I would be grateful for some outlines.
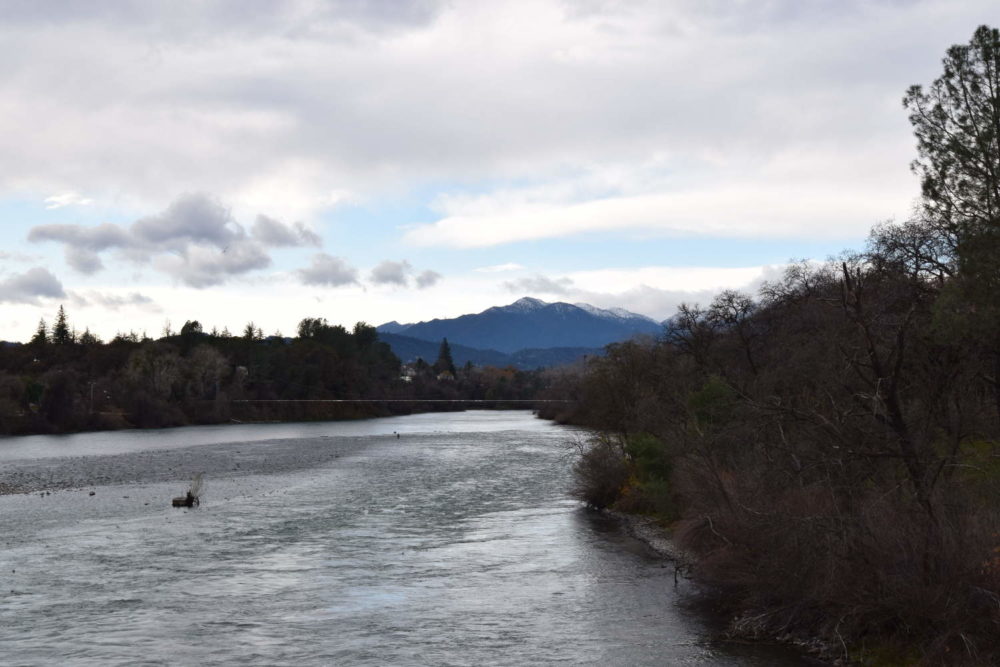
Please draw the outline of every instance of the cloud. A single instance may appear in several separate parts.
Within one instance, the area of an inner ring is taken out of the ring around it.
[[[292,225],[286,225],[272,218],[262,215],[258,215],[252,229],[252,236],[265,245],[273,247],[290,247],[311,245],[318,247],[322,245],[320,237],[314,232],[310,230],[301,222],[297,222]]]
[[[874,192],[865,197],[844,197],[843,193],[825,188],[777,185],[762,182],[755,185],[723,187],[703,191],[659,192],[557,203],[509,202],[500,199],[490,206],[480,199],[471,204],[463,202],[439,221],[410,229],[405,236],[406,241],[417,246],[483,247],[523,241],[557,238],[596,232],[649,232],[674,236],[802,238],[811,237],[841,238],[845,235],[863,235],[873,222],[892,216],[904,203]]]
[[[298,275],[303,283],[308,285],[336,287],[358,283],[358,271],[347,264],[346,260],[323,253],[318,253],[313,256],[309,267],[298,271]]]
[[[271,260],[264,249],[256,243],[240,239],[230,244],[220,251],[215,248],[200,246],[192,246],[186,249],[182,255],[158,255],[153,262],[154,267],[192,287],[203,288],[222,284],[230,277],[266,268],[271,264]]]
[[[436,284],[441,280],[442,276],[441,274],[432,270],[425,270],[415,277],[415,282],[418,289],[423,289],[431,287]]]
[[[518,294],[541,294],[554,295],[572,303],[585,303],[602,308],[623,308],[661,321],[673,315],[681,303],[699,303],[706,306],[721,290],[734,289],[755,295],[764,281],[779,279],[786,268],[783,264],[732,268],[651,266],[629,269],[608,269],[573,272],[565,276],[555,277],[540,275],[502,283],[502,287],[507,291]]]
[[[138,292],[132,292],[124,294],[118,294],[95,291],[75,292],[71,294],[75,304],[83,307],[96,306],[115,311],[125,308],[135,308],[151,312],[163,312],[153,299]]]
[[[129,230],[134,242],[159,250],[166,248],[183,252],[190,244],[210,244],[222,249],[247,237],[243,228],[234,221],[228,208],[212,197],[202,193],[183,195],[170,204],[162,213],[142,218],[133,223]]]
[[[13,262],[36,262],[42,259],[38,256],[24,253],[0,250],[0,261]]]
[[[405,286],[408,284],[408,276],[412,271],[411,265],[405,260],[398,262],[388,260],[384,260],[372,269],[369,278],[372,283],[378,285],[384,285],[388,284],[392,285]]]
[[[533,277],[527,277],[512,281],[507,281],[503,283],[504,288],[510,292],[519,294],[540,293],[559,295],[567,295],[571,293],[571,289],[574,285],[573,280],[565,277],[555,279],[546,277],[542,275],[537,275]]]
[[[51,196],[45,199],[45,208],[49,210],[57,209],[73,205],[84,206],[92,204],[93,200],[89,198],[83,197],[77,193],[73,192],[69,192]]]
[[[434,286],[444,277],[438,272],[431,270],[424,270],[418,274],[409,262],[405,260],[398,261],[384,260],[374,267],[369,274],[369,281],[375,285],[392,285],[400,287],[409,287],[411,277],[417,289],[424,289]]]
[[[60,281],[45,268],[34,267],[21,274],[16,274],[0,282],[0,302],[30,304],[34,305],[40,303],[38,298],[65,298],[66,293]]]
[[[65,251],[65,258],[70,267],[79,272],[88,275],[96,273],[104,268],[103,264],[99,255],[92,251],[85,248],[70,246],[66,246]]]
[[[222,284],[230,277],[266,268],[272,263],[265,246],[318,244],[320,238],[300,223],[289,226],[262,215],[258,216],[251,235],[232,217],[230,210],[204,192],[180,196],[160,213],[140,218],[128,226],[106,223],[90,227],[72,224],[52,224],[35,226],[29,231],[28,240],[32,242],[50,241],[63,244],[67,263],[74,269],[85,274],[93,274],[105,268],[99,254],[113,249],[124,258],[140,264],[148,263],[158,270],[192,287],[201,288]]]
[[[995,8],[989,0],[963,2],[729,3],[711,2],[567,3],[557,0],[530,2],[344,2],[251,3],[251,12],[238,3],[202,3],[180,14],[161,3],[131,3],[111,13],[99,3],[60,3],[58,11],[31,8],[33,3],[5,3],[0,11],[7,100],[0,127],[6,142],[0,160],[0,188],[30,187],[48,193],[84,192],[99,201],[119,192],[143,202],[163,202],[176,191],[207,189],[233,201],[288,216],[287,208],[314,210],[328,206],[330,190],[348,190],[369,198],[399,185],[462,182],[545,181],[579,164],[627,164],[657,156],[687,184],[711,172],[758,171],[778,156],[806,148],[841,145],[847,154],[877,145],[884,155],[875,161],[857,160],[851,183],[875,181],[907,197],[918,194],[906,168],[913,146],[898,100],[907,84],[934,78],[945,47],[963,39]],[[826,161],[818,153],[804,166],[818,174]],[[64,85],[66,81],[89,81],[87,86]],[[88,43],[86,58],[74,46]]]
[[[104,223],[93,227],[85,227],[81,225],[67,224],[52,224],[35,226],[29,231],[28,240],[32,242],[55,241],[94,252],[99,252],[111,248],[132,246],[135,242],[126,230],[116,224]]]
[[[476,272],[487,273],[493,273],[514,271],[524,269],[525,267],[516,263],[506,263],[483,267],[475,269]]]

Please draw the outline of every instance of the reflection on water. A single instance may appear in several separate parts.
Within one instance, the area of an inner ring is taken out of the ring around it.
[[[567,430],[522,413],[473,412],[419,416],[353,423],[171,430],[157,439],[138,434],[89,435],[136,471],[156,460],[144,448],[188,444],[196,458],[199,444],[242,449],[252,440],[292,442],[281,451],[320,449],[337,439],[343,455],[317,466],[274,474],[215,475],[202,508],[189,511],[167,507],[178,484],[151,479],[83,491],[0,497],[2,517],[0,640],[9,661],[18,664],[441,664],[665,664],[754,665],[798,664],[796,657],[775,649],[736,647],[713,640],[704,621],[677,604],[688,593],[674,586],[673,572],[603,518],[584,511],[566,497],[568,475]],[[35,439],[35,447],[63,447],[63,443]]]

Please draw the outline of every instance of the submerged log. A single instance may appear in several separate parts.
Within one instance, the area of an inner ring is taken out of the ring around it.
[[[172,498],[172,507],[187,507],[189,508],[200,504],[198,497],[193,495],[190,491],[184,496]]]

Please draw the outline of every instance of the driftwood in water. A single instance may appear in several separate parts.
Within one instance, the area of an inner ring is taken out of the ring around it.
[[[199,499],[191,494],[190,490],[185,496],[175,497],[172,500],[172,507],[192,507],[200,504]]]
[[[175,497],[172,500],[172,507],[192,507],[200,505],[200,495],[203,485],[203,473],[198,473],[193,479],[190,487],[185,496]]]

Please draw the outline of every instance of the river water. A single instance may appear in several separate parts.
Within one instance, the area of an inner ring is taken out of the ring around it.
[[[0,497],[0,663],[14,665],[522,665],[801,665],[799,657],[780,648],[734,644],[721,639],[718,624],[702,612],[692,583],[675,584],[673,569],[607,519],[585,510],[567,496],[575,432],[520,412],[477,411],[331,423],[228,426],[0,439],[0,481],[27,491]],[[200,509],[170,508],[195,471],[205,471],[207,483]]]

